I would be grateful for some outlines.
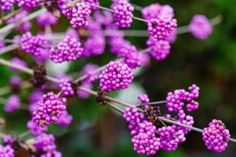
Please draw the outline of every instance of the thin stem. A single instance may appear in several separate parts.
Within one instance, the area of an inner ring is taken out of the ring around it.
[[[6,21],[18,14],[18,13],[22,11],[22,9],[17,9],[19,10],[12,10],[14,11],[2,18],[2,22]]]
[[[6,87],[0,88],[0,96],[6,94],[10,93],[11,92],[11,88],[8,86]],[[21,88],[24,89],[31,87],[31,84],[25,81],[26,82],[21,83]]]
[[[1,55],[8,52],[12,51],[18,48],[18,44],[14,44],[10,45],[6,47],[0,49],[0,55]]]
[[[156,102],[152,102],[148,103],[148,105],[152,105],[165,104],[167,102],[165,101],[154,101]]]
[[[36,11],[21,19],[23,20],[19,21],[21,23],[28,21],[29,21],[35,18],[41,14],[47,11],[45,10],[47,9],[43,8],[41,9]],[[9,31],[15,27],[16,26],[13,22],[12,24],[8,24],[8,25],[0,29],[0,34],[3,34]]]

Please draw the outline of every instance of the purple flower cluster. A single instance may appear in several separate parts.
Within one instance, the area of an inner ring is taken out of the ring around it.
[[[133,14],[134,9],[132,5],[127,1],[129,0],[121,0],[113,2],[113,3],[111,7],[113,10],[114,20],[115,24],[121,28],[129,28],[131,26]]]
[[[224,151],[228,145],[228,143],[230,136],[229,130],[225,128],[225,127],[222,121],[214,119],[209,123],[207,128],[204,128],[202,136],[203,136],[203,140],[207,148],[212,151],[217,152],[219,153]]]
[[[116,90],[120,90],[128,88],[129,85],[132,81],[134,77],[131,69],[125,64],[118,61],[113,61],[106,65],[106,66],[104,70],[99,76],[99,82],[100,90],[103,92],[110,92]]]
[[[70,22],[73,28],[83,28],[87,26],[88,24],[88,22],[89,16],[91,12],[91,8],[88,4],[82,3],[78,3],[72,8],[71,9],[71,20]]]
[[[32,55],[37,58],[37,57],[41,58],[44,55],[45,51],[48,51],[48,48],[51,43],[50,41],[46,39],[41,35],[33,36],[30,32],[26,32],[28,33],[23,34],[20,40],[20,45],[22,50],[23,50],[27,53]]]
[[[211,24],[207,18],[203,15],[194,15],[189,25],[189,29],[193,35],[194,36],[198,39],[203,40],[209,37],[209,36],[212,32],[213,28]]]
[[[142,13],[144,19],[148,20],[154,18],[158,18],[160,16],[168,16],[172,18],[174,17],[174,11],[172,7],[168,5],[160,5],[159,3],[155,3],[150,5],[149,5],[143,8]]]
[[[156,18],[151,18],[148,23],[148,31],[150,35],[150,36],[159,41],[160,40],[168,40],[169,37],[174,30],[175,32],[175,30],[177,26],[177,20],[172,18],[169,16],[160,16]]]
[[[88,38],[84,44],[83,49],[84,47],[83,56],[86,57],[93,56],[94,54],[94,56],[103,54],[103,53],[105,49],[106,44],[105,37],[101,34],[97,34],[97,33],[93,35],[92,35],[89,37]]]
[[[55,140],[54,136],[52,135],[42,134],[36,138],[34,143],[34,147],[35,147],[37,151],[41,152],[43,154],[40,156],[45,157],[62,157],[61,153],[59,152],[58,151],[56,147]]]
[[[73,61],[77,59],[81,56],[83,49],[81,46],[81,44],[77,39],[70,36],[66,36],[57,46],[51,49],[50,50],[50,55],[49,55],[51,60],[56,63],[61,63],[67,61]]]
[[[159,149],[160,145],[160,139],[155,136],[156,128],[151,122],[147,121],[142,113],[137,110],[136,106],[131,106],[130,108],[126,108],[126,109],[123,115],[123,118],[128,122],[131,136],[132,136],[132,141],[134,148],[135,151],[140,154],[152,155],[156,153]]]
[[[164,40],[156,41],[156,40],[152,38],[148,38],[150,39],[147,42],[147,44],[150,49],[149,53],[157,60],[159,61],[163,60],[169,55],[170,51],[170,49],[171,47],[169,42]]]
[[[27,10],[28,11],[33,9],[39,6],[41,1],[39,0],[15,0],[15,1],[18,5],[20,7],[23,9]]]
[[[56,122],[60,117],[66,110],[66,100],[67,99],[58,97],[58,96],[51,92],[48,93],[42,96],[42,98],[38,103],[38,108],[33,112],[33,116],[32,120],[39,126],[43,127],[47,126],[51,123]]]
[[[37,21],[40,26],[44,27],[48,25],[53,25],[57,23],[57,18],[50,12],[46,12],[37,17]]]
[[[11,11],[12,6],[13,8],[14,0],[1,0],[0,5],[0,10],[4,11],[5,12],[9,11],[10,9]]]
[[[199,105],[197,101],[194,100],[199,97],[199,87],[194,84],[188,88],[188,91],[187,91],[183,89],[178,89],[173,92],[169,92],[166,99],[167,103],[166,104],[167,107],[170,112],[176,112],[181,111],[186,101],[186,107],[189,112],[196,110],[199,108]]]
[[[68,96],[73,96],[75,94],[74,90],[72,86],[72,83],[69,79],[63,78],[61,80],[60,78],[60,83],[59,84],[61,91],[63,94],[63,95]]]
[[[11,147],[7,145],[7,146],[0,145],[0,157],[15,157],[14,153],[15,153],[14,149]]]
[[[5,103],[4,110],[7,112],[12,112],[18,109],[19,109],[20,105],[20,100],[18,96],[17,95],[14,95],[10,96],[7,100],[6,105]]]

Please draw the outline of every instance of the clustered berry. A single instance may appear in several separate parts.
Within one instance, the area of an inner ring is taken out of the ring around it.
[[[41,1],[39,0],[15,0],[19,7],[20,7],[28,11],[34,9],[34,8],[39,6]]]
[[[4,11],[5,12],[9,11],[10,9],[11,11],[12,6],[13,8],[14,0],[1,0],[0,5],[0,10]]]
[[[182,130],[176,130],[176,126],[174,125],[170,126],[165,126],[161,128],[160,128],[157,130],[159,135],[160,135],[160,148],[167,151],[173,151],[177,149],[179,143],[181,143],[185,141],[185,135]]]
[[[212,151],[217,152],[219,153],[224,151],[228,145],[228,143],[230,136],[229,130],[225,128],[225,127],[222,121],[214,119],[209,123],[207,128],[204,128],[202,136],[203,136],[203,140],[205,144],[205,145],[208,149]]]
[[[31,135],[36,136],[38,136],[44,133],[48,130],[48,127],[46,126],[44,127],[40,126],[33,121],[31,119],[29,122],[28,120],[27,127],[29,130],[31,134]]]
[[[56,24],[57,22],[57,18],[50,12],[45,12],[45,13],[40,15],[40,16],[37,17],[37,21],[39,25],[43,27]]]
[[[207,18],[203,15],[194,15],[189,25],[189,29],[190,31],[193,35],[195,37],[198,39],[203,40],[209,37],[209,36],[212,32],[213,28],[211,24]]]
[[[87,26],[88,25],[88,21],[90,13],[91,13],[91,9],[89,5],[84,3],[77,3],[71,10],[71,20],[70,22],[73,28],[83,28]]]
[[[88,98],[90,95],[82,89],[92,90],[95,79],[99,81],[99,89],[97,101],[101,103],[107,100],[103,99],[104,94],[117,90],[127,89],[134,79],[133,69],[149,63],[149,54],[159,61],[164,60],[170,53],[170,44],[176,40],[177,21],[174,17],[174,11],[172,7],[168,5],[162,5],[158,3],[152,4],[142,9],[142,15],[144,19],[139,19],[143,22],[147,23],[149,36],[147,43],[148,54],[139,53],[135,45],[134,45],[124,38],[124,32],[120,31],[119,28],[130,28],[132,23],[134,7],[130,4],[129,0],[112,0],[111,10],[102,12],[98,11],[99,5],[99,0],[85,0],[77,2],[71,7],[68,0],[1,0],[0,5],[0,10],[6,12],[13,8],[15,2],[22,10],[7,20],[7,24],[14,24],[16,30],[25,33],[21,36],[15,36],[13,42],[18,43],[24,52],[33,56],[37,62],[44,62],[49,58],[56,63],[74,61],[81,57],[89,57],[103,54],[106,47],[106,36],[108,36],[111,52],[119,57],[119,60],[109,62],[105,67],[101,74],[96,74],[101,70],[97,65],[89,64],[82,69],[80,73],[81,77],[87,76],[77,82],[81,88],[77,90],[75,90],[75,84],[66,77],[60,78],[59,85],[61,93],[56,95],[52,92],[43,95],[43,87],[32,92],[29,99],[29,108],[32,118],[26,125],[32,135],[36,137],[33,141],[33,145],[37,154],[32,153],[32,156],[49,157],[60,157],[63,155],[57,150],[54,136],[46,134],[49,124],[55,123],[61,126],[67,126],[72,123],[73,118],[66,109],[66,104],[67,100],[63,96],[71,96],[76,94],[81,98]],[[172,151],[176,150],[180,144],[186,140],[186,136],[192,129],[194,122],[193,116],[186,114],[185,110],[191,112],[198,109],[199,105],[196,100],[199,96],[199,87],[193,83],[187,90],[183,89],[177,89],[167,94],[166,101],[167,110],[172,113],[162,115],[160,106],[151,106],[150,100],[147,94],[142,94],[137,97],[141,104],[136,106],[132,105],[125,109],[123,116],[128,125],[132,138],[133,148],[138,154],[153,155],[159,150]],[[58,20],[52,11],[58,10],[69,19],[73,29],[69,29],[65,34],[65,37],[57,45],[40,33],[34,37],[29,31],[31,24],[29,21],[19,22],[29,14],[27,12],[43,4],[47,7],[48,11],[38,16],[37,21],[40,26],[44,27],[56,24]],[[209,124],[202,132],[203,140],[207,148],[215,152],[223,152],[228,145],[230,134],[221,121],[214,119]],[[202,40],[207,38],[212,32],[212,25],[206,17],[202,15],[194,15],[187,29],[197,38]],[[15,157],[15,138],[6,136],[2,145],[0,145],[0,157]],[[36,87],[41,87],[45,82],[46,71],[42,65],[38,64],[33,69],[33,82]],[[20,108],[20,100],[18,95],[12,95],[7,99],[4,109],[7,112],[12,112]],[[16,87],[11,90],[18,91],[22,81],[17,76],[10,79],[11,85]],[[18,66],[27,67],[26,63],[18,58],[12,58],[11,63]],[[165,118],[176,122],[171,125],[166,125],[162,118]],[[0,49],[5,47],[4,39],[0,38]],[[19,73],[17,69],[11,68],[12,72]],[[93,10],[95,16],[89,17]],[[86,40],[83,42],[84,36],[86,36]]]
[[[199,108],[199,105],[197,101],[194,100],[199,97],[199,87],[194,84],[188,88],[188,91],[187,91],[183,89],[178,89],[173,92],[169,92],[166,98],[167,104],[166,102],[167,107],[170,112],[176,112],[181,111],[186,101],[186,107],[189,112],[196,110]]]
[[[28,12],[24,10],[21,11],[14,16],[12,17],[8,20],[7,21],[8,24],[14,24],[17,26],[15,27],[17,31],[24,32],[25,32],[29,31],[32,26],[31,22],[27,21],[19,23],[19,21],[23,21],[21,20],[26,17],[28,14]]]
[[[138,99],[142,104],[146,106],[150,101],[150,100],[147,94],[140,94],[138,97]]]
[[[148,23],[148,31],[150,35],[150,36],[159,41],[160,40],[167,40],[171,34],[176,28],[177,27],[177,23],[176,19],[174,19],[169,16],[160,16],[156,18],[151,18]]]
[[[143,8],[142,11],[143,18],[147,20],[153,18],[158,18],[160,16],[170,16],[172,19],[174,16],[174,10],[171,6],[167,5],[162,5],[158,3],[154,3],[154,4],[149,5]]]
[[[13,148],[9,146],[6,146],[0,145],[0,157],[15,157],[14,152],[15,152]]]
[[[120,90],[128,88],[129,85],[132,81],[134,77],[131,69],[125,64],[118,61],[113,61],[106,65],[106,66],[104,70],[99,76],[99,82],[100,90],[103,92],[110,92],[116,90]]]
[[[144,115],[140,112],[138,112],[138,109],[134,106],[129,107],[131,108],[126,108],[126,109],[123,115],[124,119],[128,122],[131,136],[132,136],[132,141],[134,148],[135,151],[140,154],[152,155],[156,153],[157,150],[158,152],[160,145],[160,139],[155,136],[156,128],[152,123],[146,120],[145,119]]]
[[[129,28],[131,25],[132,21],[133,13],[132,13],[134,10],[133,6],[127,1],[129,0],[121,0],[113,2],[112,7],[111,7],[113,10],[114,20],[115,24],[121,28]]]
[[[20,105],[20,100],[18,96],[19,95],[14,95],[10,96],[7,100],[6,105],[5,103],[4,110],[7,112],[12,112],[18,109],[19,109]]]
[[[53,135],[43,134],[39,135],[41,136],[36,137],[35,141],[34,142],[34,147],[35,147],[37,151],[41,152],[43,154],[40,156],[45,157],[62,157],[61,153],[59,152],[58,151],[56,147],[55,139]]]
[[[103,35],[99,35],[95,34],[96,35],[91,35],[86,41],[84,44],[84,50],[82,55],[86,57],[93,56],[95,56],[103,54],[103,53],[105,49],[106,44],[105,41],[105,37]]]
[[[96,6],[99,6],[100,2],[99,4],[99,0],[84,0],[83,2],[87,3],[88,4],[92,4],[90,6],[92,11],[97,11],[98,7]]]
[[[69,79],[63,78],[61,80],[60,78],[60,83],[59,84],[61,91],[63,94],[63,95],[67,96],[71,96],[75,94],[74,90],[72,86],[72,83]]]
[[[170,49],[171,47],[169,42],[164,40],[156,41],[155,39],[151,38],[149,38],[149,40],[147,42],[148,47],[150,48],[149,52],[155,59],[159,61],[163,60],[169,55],[170,51]]]
[[[67,61],[73,61],[77,59],[81,56],[83,49],[81,46],[81,43],[75,38],[68,36],[64,38],[57,46],[52,48],[49,53],[50,53],[50,58],[53,62],[57,63],[61,63]]]
[[[46,39],[41,35],[33,36],[30,32],[26,32],[28,33],[23,34],[21,38],[20,39],[20,43],[21,49],[27,53],[32,55],[36,57],[41,57],[44,52],[42,51],[47,51],[48,49],[49,44],[50,46],[50,41]]]
[[[69,114],[66,110],[65,112],[63,112],[59,119],[58,119],[56,123],[61,126],[66,126],[70,125],[73,119],[74,118],[70,115]]]
[[[40,126],[44,127],[49,125],[51,123],[57,122],[57,121],[60,117],[66,110],[66,100],[67,99],[58,97],[58,96],[51,92],[48,93],[42,96],[42,98],[38,103],[38,108],[33,112],[33,116],[32,120],[39,126]]]

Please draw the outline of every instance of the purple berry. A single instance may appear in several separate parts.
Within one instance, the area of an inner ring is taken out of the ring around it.
[[[132,81],[134,77],[132,71],[127,65],[122,63],[118,61],[113,61],[106,65],[106,66],[104,70],[99,76],[99,82],[100,90],[103,92],[110,92],[116,90],[120,90],[128,88],[129,85]]]
[[[225,128],[225,127],[222,121],[214,119],[209,123],[207,128],[204,128],[202,136],[203,136],[203,140],[205,144],[206,147],[210,150],[218,153],[222,152],[227,148],[230,136],[229,130]]]
[[[20,100],[18,96],[17,95],[14,95],[10,96],[7,100],[6,105],[5,103],[4,110],[7,112],[12,112],[18,109],[19,109],[20,105]]]
[[[169,16],[161,16],[157,18],[153,18],[149,20],[148,25],[148,31],[150,36],[159,41],[160,40],[167,40],[173,31],[176,29],[177,25],[177,20],[172,18]]]
[[[189,25],[189,29],[193,35],[194,36],[198,39],[203,40],[209,37],[209,36],[212,32],[213,28],[211,24],[207,18],[203,15],[194,15]]]
[[[61,63],[67,61],[74,61],[80,57],[82,53],[83,49],[81,48],[81,44],[77,39],[70,36],[67,36],[55,47],[51,49],[49,53],[50,53],[50,58],[53,62],[57,63]]]
[[[51,123],[53,123],[57,121],[60,117],[66,110],[66,100],[67,99],[58,97],[58,96],[51,92],[45,94],[38,103],[38,107],[33,113],[33,121],[39,126],[43,127],[47,126]]]
[[[132,21],[133,13],[132,13],[134,10],[133,6],[126,0],[118,0],[120,1],[113,2],[113,3],[111,7],[113,10],[113,12],[115,24],[121,28],[129,28],[131,25]]]

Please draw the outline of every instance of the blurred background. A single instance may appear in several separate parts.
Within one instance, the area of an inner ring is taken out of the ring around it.
[[[214,32],[207,40],[201,41],[196,39],[189,33],[177,36],[177,40],[172,46],[171,54],[165,61],[159,62],[152,60],[151,65],[139,71],[135,79],[135,83],[127,90],[120,92],[112,93],[112,96],[125,100],[131,103],[136,103],[135,97],[139,94],[145,92],[149,95],[152,101],[160,100],[164,100],[168,91],[180,88],[186,88],[194,82],[200,87],[200,109],[193,113],[195,120],[195,125],[202,128],[206,126],[211,119],[216,118],[222,120],[231,132],[232,137],[236,137],[236,124],[234,120],[236,119],[236,48],[236,0],[162,0],[158,1],[150,0],[131,0],[132,3],[142,6],[145,6],[155,2],[171,5],[175,10],[176,17],[179,26],[187,25],[194,14],[203,14],[211,19],[218,15],[222,15],[223,19],[222,23],[214,27]],[[120,114],[109,109],[108,107],[97,104],[93,96],[86,100],[76,99],[70,100],[69,112],[73,117],[72,125],[64,128],[54,125],[50,126],[50,133],[56,134],[59,151],[62,151],[64,157],[134,157],[139,156],[133,151],[127,126]],[[187,137],[187,141],[179,147],[178,151],[172,152],[159,151],[155,156],[162,157],[236,157],[236,143],[231,143],[226,151],[221,154],[216,154],[209,151],[205,148],[201,138],[201,134],[192,131]],[[13,113],[4,113],[1,106],[0,114],[6,121],[5,131],[16,135],[26,131],[26,123],[30,118],[30,114],[26,111],[19,110]],[[70,65],[68,73],[77,72],[88,62],[102,65],[114,58],[107,49],[104,55],[84,60],[79,60]],[[9,77],[15,74],[10,72],[8,68],[0,66],[1,75],[0,86],[4,87],[8,85]],[[145,49],[146,38],[129,37],[128,39],[140,49]],[[68,21],[62,19],[58,25],[52,29],[55,31],[63,31],[68,25]],[[29,94],[33,89],[28,89],[21,92],[21,101],[27,103]],[[131,29],[146,29],[146,26],[141,22],[134,21]],[[100,0],[102,5],[109,6],[111,0]],[[38,31],[38,27],[33,27],[32,32]],[[27,75],[21,74],[22,78],[29,78]],[[4,55],[4,58],[9,59],[11,55]],[[135,16],[140,16],[140,12],[135,12]],[[8,97],[9,95],[3,96]]]

